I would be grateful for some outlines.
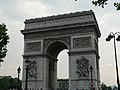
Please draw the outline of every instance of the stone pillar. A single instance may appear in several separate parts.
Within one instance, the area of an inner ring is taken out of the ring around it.
[[[48,90],[48,86],[49,80],[48,81],[49,77],[49,60],[47,58],[44,58],[43,62],[44,61],[43,65],[44,69],[43,74],[43,90]]]
[[[69,82],[69,89],[71,90],[82,89],[89,90],[90,88],[91,83],[90,83],[91,78],[91,74],[89,68],[91,64],[93,67],[93,81],[94,87],[98,90],[99,86],[98,86],[100,82],[99,77],[99,65],[98,67],[99,63],[99,57],[96,45],[95,46],[95,41],[96,39],[94,35],[94,34],[89,35],[85,35],[81,36],[83,35],[75,36],[71,37],[71,50],[69,52],[69,71],[70,69],[69,73],[70,77]]]

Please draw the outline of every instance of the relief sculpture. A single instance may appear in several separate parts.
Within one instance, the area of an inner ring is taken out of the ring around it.
[[[91,47],[91,37],[82,37],[80,38],[74,38],[73,41],[73,48],[84,48]]]
[[[28,76],[30,78],[35,78],[36,80],[37,76],[37,63],[34,61],[30,61],[29,65]]]
[[[82,56],[82,58],[78,59],[76,59],[77,68],[76,72],[79,78],[82,77],[88,77],[89,75],[89,60]]]
[[[29,42],[31,43],[26,43],[26,50],[27,52],[32,51],[41,51],[41,42]]]

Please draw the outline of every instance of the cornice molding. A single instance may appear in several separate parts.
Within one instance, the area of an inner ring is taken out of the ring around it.
[[[90,55],[91,54],[95,54],[99,60],[100,56],[99,55],[95,50],[88,50],[90,51],[86,50],[88,51],[76,51],[68,52],[69,56],[70,55],[82,54],[80,55],[84,54],[82,55],[86,54]]]
[[[82,28],[83,26],[87,27],[86,26],[92,27],[90,26],[94,26],[97,34],[99,38],[101,34],[102,33],[100,33],[98,25],[93,11],[90,10],[90,11],[77,12],[73,13],[66,14],[53,16],[43,17],[41,18],[29,19],[25,21],[25,26],[24,30],[21,30],[21,33],[25,35],[26,34],[31,33],[35,33],[49,31],[57,30],[61,29],[76,28],[76,27],[78,28]]]
[[[91,10],[89,11],[85,11],[72,13],[62,14],[50,16],[38,18],[32,19],[26,19],[25,23],[24,21],[25,24],[37,22],[49,21],[50,20],[62,19],[66,18],[75,17],[87,15],[93,14],[95,13]]]

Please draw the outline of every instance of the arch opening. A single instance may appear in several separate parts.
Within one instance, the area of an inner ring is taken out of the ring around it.
[[[55,42],[51,44],[47,50],[47,54],[48,54],[53,57],[56,58],[57,58],[58,55],[62,50],[67,49],[69,48],[63,43],[61,42]]]
[[[69,65],[68,61],[69,63],[68,58],[68,52],[67,54],[68,50],[66,49],[64,50],[62,50],[58,55],[57,60],[58,58],[57,67],[57,78],[60,79],[68,79],[69,77]]]
[[[49,77],[48,88],[51,89],[56,89],[57,87],[57,81],[58,77],[56,77],[60,75],[56,75],[60,73],[60,74],[64,73],[62,72],[57,73],[58,69],[57,64],[59,63],[64,63],[65,64],[63,61],[63,60],[62,61],[62,62],[58,59],[63,59],[63,58],[65,59],[67,59],[62,56],[58,54],[65,53],[66,50],[66,55],[68,50],[65,49],[68,49],[67,45],[65,43],[58,41],[57,42],[53,42],[52,45],[51,43],[47,49],[47,52],[46,53],[51,57],[53,58],[49,58],[49,64],[48,62],[49,67],[48,65],[49,69],[48,72],[49,74],[48,79]],[[58,66],[62,69],[63,66],[61,65]],[[65,67],[66,69],[66,66],[69,66],[67,64]],[[68,71],[68,67],[67,68],[67,73]],[[61,58],[57,58],[57,57],[61,57]],[[65,60],[66,62],[69,60]],[[66,76],[65,78],[67,78]]]

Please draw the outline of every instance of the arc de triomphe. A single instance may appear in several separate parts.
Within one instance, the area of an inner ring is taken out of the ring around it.
[[[23,68],[22,87],[24,90],[25,86],[25,81],[26,75],[25,64],[25,60],[28,58],[30,60],[28,74],[28,90],[46,90],[57,89],[57,57],[60,52],[65,49],[68,49],[69,61],[69,90],[90,90],[91,80],[91,75],[89,67],[92,65],[93,67],[93,71],[92,75],[93,79],[93,84],[95,88],[95,90],[98,90],[100,87],[100,82],[99,61],[98,40],[101,34],[93,11],[88,11],[78,12],[72,13],[59,15],[55,16],[51,16],[39,18],[31,19],[25,21],[25,26],[24,30],[21,30],[21,32],[24,36],[24,45],[23,64]]]

